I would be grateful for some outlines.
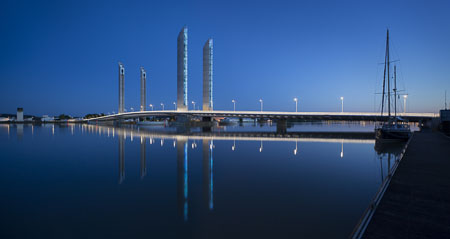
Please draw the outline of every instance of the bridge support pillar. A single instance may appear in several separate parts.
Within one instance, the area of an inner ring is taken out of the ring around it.
[[[212,117],[202,117],[202,132],[211,132],[212,130],[212,126],[213,126],[212,122],[212,120],[213,122]]]
[[[181,123],[185,124],[189,122],[190,120],[188,116],[186,115],[178,115],[180,116],[176,116],[176,121],[177,123]]]
[[[202,117],[202,122],[211,122],[212,121],[212,117]]]
[[[279,120],[277,120],[276,125],[276,132],[279,134],[283,134],[287,133],[287,120],[281,119]]]

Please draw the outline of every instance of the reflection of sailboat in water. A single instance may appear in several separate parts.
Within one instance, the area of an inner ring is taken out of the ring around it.
[[[390,70],[389,41],[389,30],[387,30],[386,47],[385,62],[384,66],[383,85],[382,99],[381,116],[383,116],[384,110],[386,80],[387,78],[387,96],[388,116],[387,120],[380,125],[375,128],[376,139],[382,141],[404,141],[408,140],[411,135],[411,133],[409,125],[403,122],[401,118],[397,117],[397,98],[396,75],[396,68],[394,65],[394,89],[393,87],[394,95],[394,117],[392,117],[391,112],[391,93]]]
[[[374,148],[380,161],[381,182],[385,180],[385,176],[390,176],[392,171],[392,167],[393,165],[391,161],[391,160],[395,160],[396,163],[400,158],[406,143],[404,142],[392,142],[388,144],[376,141]],[[387,160],[387,166],[386,173],[384,172],[383,165],[383,160]]]

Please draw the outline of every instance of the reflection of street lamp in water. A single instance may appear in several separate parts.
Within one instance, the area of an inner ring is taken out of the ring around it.
[[[296,143],[294,151],[294,155],[296,155],[298,150],[297,143],[298,145],[297,141],[295,141],[295,145]]]
[[[340,156],[342,159],[344,155],[343,148],[343,139],[341,142],[341,151]]]
[[[234,141],[231,149],[232,149],[233,152],[235,149],[235,138]]]
[[[263,143],[261,139],[260,149],[259,147],[259,152],[262,152],[263,148]]]

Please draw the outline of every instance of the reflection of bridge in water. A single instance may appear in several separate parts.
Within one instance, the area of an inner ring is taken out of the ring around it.
[[[292,154],[297,155],[298,149],[297,142],[341,143],[341,151],[336,153],[340,158],[344,158],[344,143],[375,144],[372,133],[350,132],[302,132],[286,134],[282,136],[268,132],[186,132],[181,134],[173,132],[155,132],[144,128],[134,127],[113,127],[97,125],[82,125],[85,131],[96,134],[112,137],[118,137],[119,147],[119,183],[123,182],[125,178],[125,142],[127,139],[131,141],[140,140],[140,175],[141,179],[145,177],[147,171],[146,162],[147,144],[156,144],[163,146],[165,141],[176,148],[177,160],[177,206],[179,215],[184,221],[188,221],[189,211],[189,166],[188,147],[197,148],[197,143],[202,140],[202,189],[205,208],[212,211],[214,208],[214,146],[214,141],[219,141],[224,140],[233,142],[231,149],[233,151],[237,148],[236,141],[260,141],[259,152],[263,151],[263,142],[268,141],[291,142],[295,143],[295,147]],[[391,161],[391,157],[396,157],[397,152],[392,153],[390,149],[375,147],[380,164],[381,180],[390,175]],[[387,164],[387,168],[382,165],[384,160]],[[160,139],[160,143],[155,141]]]

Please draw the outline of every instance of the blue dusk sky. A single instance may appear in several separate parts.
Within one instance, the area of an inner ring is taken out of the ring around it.
[[[299,97],[299,111],[339,111],[341,106],[340,97],[344,97],[345,111],[379,111],[381,99],[375,92],[381,92],[386,29],[390,28],[392,60],[397,60],[398,89],[408,94],[407,112],[435,112],[444,107],[444,90],[450,90],[450,1],[233,1],[35,1],[13,1],[5,0],[0,9],[0,81],[0,113],[15,113],[17,107],[24,107],[25,114],[52,115],[63,113],[78,116],[93,113],[118,111],[118,61],[123,62],[126,70],[125,85],[125,107],[139,109],[140,92],[139,67],[144,66],[148,75],[147,103],[159,106],[162,101],[168,109],[173,109],[172,102],[176,101],[176,51],[177,35],[183,26],[188,26],[188,101],[200,102],[202,98],[202,48],[209,37],[214,38],[214,109],[229,110],[233,107],[231,100],[235,98],[237,110],[259,110],[259,98],[264,99],[264,110],[295,111],[294,97]],[[398,105],[403,112],[403,101]]]

